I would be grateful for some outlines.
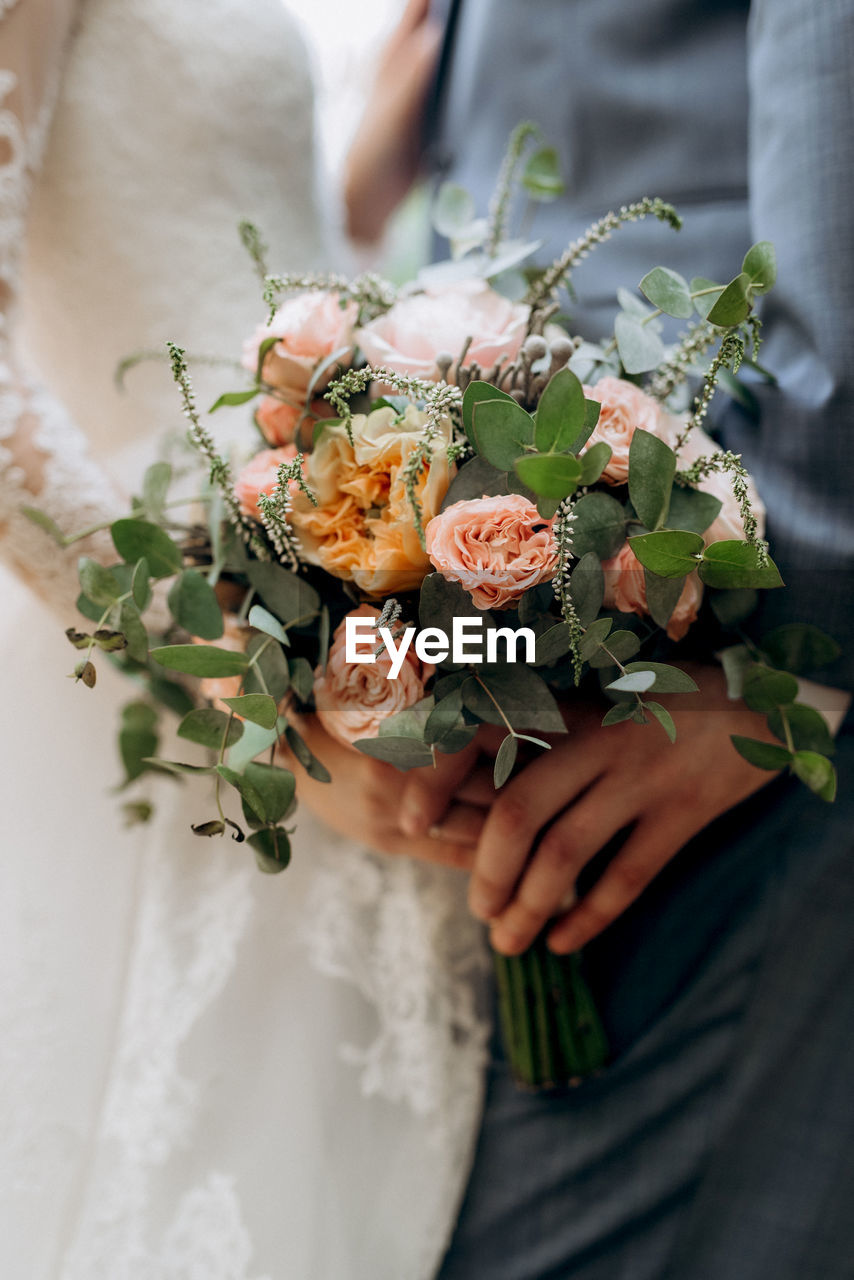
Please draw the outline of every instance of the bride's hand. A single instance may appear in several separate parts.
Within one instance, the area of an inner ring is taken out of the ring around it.
[[[485,811],[469,804],[456,804],[447,814],[440,834],[429,834],[426,828],[412,822],[410,805],[417,806],[423,797],[439,793],[444,797],[453,795],[475,764],[479,749],[476,744],[457,754],[437,756],[437,768],[412,770],[407,774],[344,745],[327,734],[313,715],[289,717],[316,757],[325,765],[333,779],[328,784],[311,779],[286,748],[279,747],[279,754],[297,778],[297,799],[340,834],[384,854],[402,854],[465,869],[471,868],[478,834],[484,822]],[[443,799],[438,811],[442,813],[447,802]]]
[[[750,766],[730,744],[731,733],[774,742],[763,717],[728,699],[722,670],[698,665],[690,668],[701,695],[663,698],[677,726],[677,740],[672,745],[658,725],[629,722],[601,729],[602,705],[570,704],[565,714],[570,731],[507,783],[491,808],[475,856],[469,896],[472,913],[491,923],[491,939],[497,950],[514,955],[526,949],[550,920],[549,943],[559,953],[577,950],[623,913],[672,857],[706,825],[762,787],[776,775]],[[630,827],[630,834],[603,874],[579,902],[566,909],[580,871],[614,836]],[[476,800],[476,774],[460,789],[463,797]]]

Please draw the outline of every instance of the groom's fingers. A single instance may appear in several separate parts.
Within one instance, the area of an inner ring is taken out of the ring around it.
[[[473,854],[486,820],[486,807],[462,803],[453,803],[439,823],[430,828],[429,834],[432,839],[448,841],[471,846]]]
[[[530,946],[548,922],[559,913],[573,891],[577,877],[585,865],[617,832],[630,823],[636,812],[630,802],[604,780],[594,786],[561,814],[544,834],[523,874],[511,903],[492,924],[491,941],[496,950],[509,955],[519,954]]]
[[[540,829],[593,782],[602,769],[597,753],[591,749],[569,752],[565,749],[545,754],[528,765],[500,791],[490,811],[479,842],[469,892],[469,905],[473,915],[488,921],[500,914],[509,903]]]
[[[437,753],[435,768],[421,768],[412,770],[405,775],[399,801],[399,825],[404,834],[413,837],[427,836],[430,829],[441,821],[460,785],[474,766],[479,754],[479,747],[474,742],[460,752],[447,754]],[[395,798],[391,795],[388,802],[394,803]]]

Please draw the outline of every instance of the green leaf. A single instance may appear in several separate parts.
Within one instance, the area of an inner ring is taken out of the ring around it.
[[[249,612],[248,621],[250,626],[272,637],[284,645],[289,645],[289,639],[287,633],[279,622],[269,611],[258,605],[254,605]]]
[[[676,727],[672,717],[668,711],[659,703],[652,701],[644,701],[644,710],[652,714],[664,729],[671,743],[675,742],[676,738]]]
[[[331,624],[328,606],[324,604],[321,608],[318,626],[318,665],[324,674],[326,669],[330,640]]]
[[[777,272],[777,265],[775,247],[771,241],[760,241],[750,248],[743,261],[742,272],[749,277],[752,291],[756,295],[765,294],[772,288],[776,280]]]
[[[252,783],[245,775],[230,767],[222,764],[216,764],[216,771],[224,780],[236,789],[250,810],[263,821],[267,821],[263,799]]]
[[[269,694],[279,704],[290,686],[290,674],[287,659],[279,642],[263,634],[253,636],[247,648],[247,656],[251,661],[245,677],[243,692],[248,693],[259,692]]]
[[[182,554],[180,549],[164,530],[154,523],[137,519],[126,518],[115,521],[111,527],[111,535],[118,554],[129,564],[134,564],[144,556],[148,562],[149,572],[155,578],[168,577],[180,571],[182,564]]]
[[[152,670],[149,679],[149,692],[156,701],[181,717],[194,707],[195,703],[186,689],[179,683],[168,679]]]
[[[697,692],[698,688],[695,682],[687,673],[676,667],[656,662],[644,661],[627,664],[626,670],[630,673],[641,671],[651,671],[655,673],[655,690],[659,693]]]
[[[210,645],[190,644],[179,644],[159,647],[151,651],[151,656],[155,662],[166,668],[197,676],[218,678],[243,674],[247,670],[249,660],[245,653],[230,651]]]
[[[585,425],[586,405],[582,384],[573,372],[565,367],[552,377],[543,392],[536,412],[534,442],[539,453],[562,452],[570,448]]]
[[[832,756],[835,752],[835,744],[827,724],[822,715],[812,707],[796,702],[781,708],[774,708],[768,715],[768,727],[780,741],[786,741],[784,722],[784,714],[796,750],[813,751],[825,756]]]
[[[748,290],[751,283],[750,277],[743,272],[727,285],[708,313],[706,317],[711,324],[722,327],[731,327],[743,323],[750,311],[750,300]]]
[[[620,692],[643,693],[650,689],[656,682],[656,676],[654,672],[642,670],[623,675],[605,687],[609,690]]]
[[[292,752],[309,776],[320,782],[327,783],[331,781],[331,774],[312,752],[305,741],[293,726],[287,725],[284,731],[285,738]]]
[[[455,617],[475,617],[484,619],[484,629],[492,623],[491,615],[480,610],[473,604],[471,596],[457,583],[445,579],[441,573],[435,572],[426,576],[422,583],[419,604],[419,619],[421,627],[438,627],[451,636],[453,631],[453,621]]]
[[[792,760],[791,767],[796,776],[807,785],[810,790],[827,802],[833,802],[836,796],[837,784],[836,772],[833,765],[826,757],[811,751],[797,751]]]
[[[704,533],[717,517],[722,509],[722,503],[720,499],[699,489],[675,486],[671,492],[669,509],[666,518],[666,525],[669,529]]]
[[[276,746],[282,726],[282,720],[280,716],[274,729],[266,729],[247,720],[243,721],[243,734],[239,741],[229,749],[225,763],[240,774],[252,760]]]
[[[752,765],[758,768],[770,771],[777,771],[788,766],[792,761],[793,757],[789,750],[761,740],[756,740],[740,735],[731,735],[731,740],[734,746],[741,756]]]
[[[289,864],[291,854],[290,841],[287,831],[280,827],[271,827],[257,831],[247,839],[255,854],[258,868],[266,874],[277,874],[285,870]]]
[[[661,363],[664,356],[664,348],[660,337],[649,327],[622,310],[617,316],[615,322],[615,337],[619,356],[625,372],[629,374],[639,374],[654,369]]]
[[[501,725],[505,722],[495,705],[497,701],[506,719],[515,730],[529,730],[542,733],[567,732],[558,706],[546,683],[530,667],[517,663],[512,665],[482,665],[478,670],[478,680],[470,676],[463,686],[463,698],[466,707],[485,723]]]
[[[512,491],[511,486],[517,483],[515,475],[497,469],[479,455],[475,455],[462,466],[451,482],[442,505],[442,511],[458,502],[506,494]]]
[[[172,478],[172,467],[167,461],[157,461],[149,466],[144,473],[142,487],[142,498],[145,509],[150,519],[155,522],[159,521],[163,515],[165,501]]]
[[[798,683],[794,676],[786,672],[778,671],[760,664],[755,664],[744,673],[742,696],[747,706],[752,710],[766,714],[778,707],[790,704],[796,699],[798,692]]]
[[[239,406],[247,403],[256,397],[263,388],[259,384],[249,389],[236,392],[226,393],[220,396],[209,409],[209,413],[214,413],[222,407],[231,406]]]
[[[514,734],[508,733],[501,743],[495,758],[493,773],[494,786],[496,790],[500,789],[510,777],[516,762],[518,754],[518,739]]]
[[[799,674],[828,666],[838,658],[841,651],[835,640],[811,624],[791,623],[776,628],[762,638],[761,647],[771,663],[777,667]]]
[[[139,610],[130,600],[122,602],[119,621],[119,627],[127,642],[127,653],[135,661],[142,664],[148,664],[148,635]]]
[[[627,519],[622,505],[609,495],[597,492],[583,496],[575,503],[572,530],[573,551],[580,558],[592,551],[600,560],[609,558],[617,552],[624,543]]]
[[[574,492],[580,479],[582,469],[580,461],[573,454],[530,454],[517,458],[515,464],[515,471],[524,484],[537,494],[546,498],[559,500]]]
[[[290,661],[290,676],[291,686],[297,697],[303,703],[307,703],[313,695],[314,683],[314,670],[306,658],[299,656]]]
[[[250,581],[267,607],[285,626],[294,625],[297,621],[304,622],[314,617],[320,609],[320,598],[314,588],[302,578],[274,563],[255,561],[248,566],[247,573]]]
[[[197,776],[214,774],[215,770],[213,765],[195,765],[182,762],[167,760],[155,757],[148,757],[146,763],[162,771],[177,775],[184,775]]]
[[[499,400],[514,404],[518,403],[511,396],[490,384],[480,380],[473,380],[467,387],[463,395],[462,414],[464,430],[470,442],[474,445],[475,441],[473,431],[473,417],[475,408],[480,402]]]
[[[34,524],[45,532],[60,546],[65,546],[66,535],[54,520],[46,513],[37,508],[24,505],[19,508],[22,514]]]
[[[424,732],[427,721],[435,705],[435,700],[431,695],[381,721],[379,727],[379,736],[414,738],[420,742],[424,742]]]
[[[664,578],[644,568],[644,575],[647,609],[652,619],[659,628],[665,630],[684,587],[684,578]]]
[[[588,626],[598,615],[604,601],[604,574],[598,556],[592,552],[587,552],[572,569],[569,587],[569,593],[582,626]]]
[[[579,480],[579,487],[591,486],[597,482],[612,456],[612,448],[604,441],[600,441],[590,447],[580,456],[581,468],[581,474]]]
[[[658,529],[664,521],[668,511],[677,463],[676,455],[664,442],[645,430],[637,429],[633,434],[629,451],[629,493],[632,504],[641,522],[651,531]]]
[[[549,665],[567,654],[570,649],[570,631],[568,626],[565,622],[560,622],[537,636],[535,666]]]
[[[494,466],[503,471],[512,471],[515,462],[533,442],[534,422],[530,415],[513,399],[492,399],[479,401],[474,405],[472,416],[472,430],[476,451]]]
[[[589,660],[590,667],[597,669],[615,665],[615,661],[624,663],[634,656],[640,649],[640,640],[636,634],[627,630],[618,630],[610,633],[607,639],[607,652],[601,647]]]
[[[141,557],[134,567],[131,582],[131,589],[133,601],[142,612],[147,608],[151,600],[151,591],[149,581],[150,576],[147,558]]]
[[[126,782],[131,782],[150,769],[149,760],[156,753],[158,744],[157,725],[157,714],[147,703],[133,702],[122,708],[122,719],[119,735],[119,750],[126,775]]]
[[[278,716],[277,704],[273,698],[268,695],[258,693],[225,698],[221,700],[240,717],[268,730],[275,728]]]
[[[426,743],[431,745],[439,742],[449,734],[461,727],[462,719],[462,695],[460,686],[451,690],[446,696],[435,702],[424,725],[423,732],[423,738]]]
[[[261,798],[263,806],[263,816],[268,823],[277,823],[287,816],[294,802],[295,794],[295,777],[291,771],[278,766],[257,762],[251,762],[245,766],[243,776]]]
[[[591,436],[597,425],[601,411],[601,403],[594,399],[585,399],[585,418],[582,430],[571,444],[569,451],[578,455]]]
[[[605,617],[596,620],[587,627],[579,645],[580,655],[587,662],[598,650],[611,631],[613,624],[612,619]]]
[[[78,572],[80,584],[85,597],[95,605],[105,607],[115,602],[122,593],[120,583],[114,574],[96,561],[87,557],[81,557],[78,562]],[[93,620],[98,621],[101,615],[99,613]]]
[[[171,586],[167,599],[169,608],[178,625],[193,635],[206,640],[220,639],[224,631],[223,615],[215,592],[206,579],[198,570],[192,568],[182,571]]]
[[[422,742],[411,737],[384,736],[373,738],[359,739],[353,745],[359,750],[372,757],[393,765],[401,771],[431,766],[433,762],[432,750]]]
[[[698,555],[703,549],[703,540],[700,535],[688,531],[665,530],[629,538],[629,544],[636,557],[644,567],[663,578],[681,578],[698,567]]]
[[[705,319],[723,292],[724,286],[703,277],[694,277],[690,282],[690,290],[693,297],[694,305],[699,315]],[[703,293],[701,297],[693,296],[699,293]],[[705,292],[712,289],[714,292]]]
[[[755,589],[736,589],[730,590],[716,591],[711,597],[710,603],[713,613],[723,627],[730,629],[737,626],[746,620],[754,611],[758,602],[758,595]]]
[[[712,544],[705,548],[699,570],[700,579],[709,587],[726,589],[741,588],[772,589],[783,585],[782,579],[776,566],[769,556],[765,565],[761,565],[759,548],[746,542],[737,540],[723,540]]]
[[[617,703],[611,707],[604,717],[601,723],[602,727],[607,727],[627,720],[633,718],[636,708],[636,703],[634,699],[628,699]]]
[[[181,722],[177,731],[179,737],[216,751],[222,750],[224,740],[226,747],[234,745],[244,733],[242,723],[220,710],[209,708],[201,708],[190,711]]]
[[[566,188],[561,176],[558,154],[554,147],[547,146],[538,149],[531,154],[522,173],[521,183],[532,199],[541,202],[548,202],[560,196]]]
[[[447,181],[440,185],[433,205],[431,219],[434,229],[441,235],[452,240],[465,230],[475,220],[476,210],[473,198],[467,190],[459,184]]]
[[[666,314],[681,319],[689,319],[694,313],[694,304],[687,282],[680,274],[667,268],[658,266],[644,276],[639,285],[641,292],[659,309]]]

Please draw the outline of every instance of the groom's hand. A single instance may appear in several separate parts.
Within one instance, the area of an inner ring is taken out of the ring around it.
[[[732,733],[773,741],[763,717],[728,699],[723,674],[717,667],[691,667],[701,693],[664,698],[677,726],[677,741],[672,745],[658,724],[625,723],[602,729],[602,705],[569,704],[565,712],[569,732],[512,779],[497,796],[484,825],[475,856],[468,901],[474,914],[491,923],[491,940],[496,949],[508,955],[523,952],[551,920],[548,942],[559,954],[577,950],[613,922],[629,906],[670,859],[703,827],[776,776],[749,765],[735,750],[729,739]],[[587,895],[568,909],[580,871],[616,834],[630,828],[625,843]],[[473,775],[462,787],[460,799],[477,802],[483,795],[484,777]]]

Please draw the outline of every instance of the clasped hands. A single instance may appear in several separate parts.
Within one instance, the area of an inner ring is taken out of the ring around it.
[[[485,726],[465,752],[438,757],[436,768],[399,773],[394,767],[359,755],[329,738],[311,717],[298,727],[334,776],[331,785],[300,778],[299,798],[339,831],[387,854],[405,854],[470,870],[469,905],[474,915],[490,924],[491,943],[504,954],[520,954],[548,925],[547,942],[558,954],[577,950],[611,924],[638,896],[663,867],[704,826],[766,784],[774,775],[752,767],[737,754],[729,740],[732,733],[773,741],[763,717],[728,699],[723,674],[716,666],[687,665],[701,694],[662,696],[677,726],[677,741],[672,745],[659,725],[628,722],[602,729],[602,703],[569,702],[563,711],[568,733],[551,737],[551,748],[530,759],[498,793],[492,785],[492,760],[505,731]],[[595,884],[581,899],[574,901],[575,884],[582,869],[616,834],[626,831],[625,841]]]

